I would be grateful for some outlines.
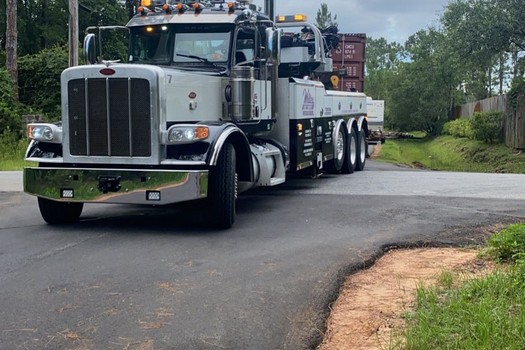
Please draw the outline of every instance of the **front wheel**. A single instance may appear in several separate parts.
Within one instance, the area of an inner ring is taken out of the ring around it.
[[[232,144],[226,143],[220,151],[216,166],[210,168],[208,183],[208,212],[211,226],[221,229],[227,229],[231,227],[235,221],[236,209],[237,185],[236,171],[235,152]]]
[[[49,224],[60,224],[73,223],[78,221],[80,216],[83,209],[83,203],[70,202],[72,203],[54,201],[44,198],[38,197],[38,203],[41,215],[44,220]]]
[[[358,142],[357,150],[358,154],[356,166],[356,170],[360,171],[364,169],[366,161],[367,155],[367,148],[368,148],[366,136],[364,130],[360,130],[358,133],[357,144]]]

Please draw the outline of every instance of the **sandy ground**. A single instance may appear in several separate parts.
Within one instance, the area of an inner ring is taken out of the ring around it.
[[[323,341],[317,350],[387,349],[391,340],[402,331],[404,324],[402,314],[413,308],[416,288],[422,285],[429,286],[435,283],[440,273],[444,271],[457,272],[466,277],[484,273],[490,269],[486,262],[477,258],[477,251],[472,249],[450,248],[430,248],[426,249],[402,250],[394,250],[387,253],[370,268],[359,272],[347,278],[333,307],[327,323],[327,331]]]

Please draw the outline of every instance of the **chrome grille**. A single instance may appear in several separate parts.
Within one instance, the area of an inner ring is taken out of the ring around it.
[[[73,79],[68,82],[68,102],[69,140],[70,154],[74,156],[131,157],[151,157],[151,132],[150,85],[148,80],[136,78],[90,78],[88,79]]]

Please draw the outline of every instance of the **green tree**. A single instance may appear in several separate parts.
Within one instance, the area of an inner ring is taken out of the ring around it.
[[[472,99],[481,99],[491,96],[496,89],[494,87],[499,85],[499,90],[502,90],[506,72],[505,63],[509,57],[505,54],[512,52],[511,45],[512,40],[511,26],[507,8],[500,6],[505,2],[512,2],[512,0],[501,0],[499,3],[491,0],[456,0],[448,5],[441,19],[445,34],[449,40],[451,52],[458,56],[463,63],[465,72],[463,84],[466,94]]]
[[[337,27],[338,25],[336,21],[337,19],[337,15],[334,15],[333,20],[332,18],[332,14],[328,9],[328,5],[325,3],[321,3],[321,6],[316,15],[316,26],[322,29],[325,29],[331,26],[333,26]]]
[[[44,113],[48,120],[57,120],[60,116],[61,97],[60,78],[62,71],[68,67],[68,52],[66,46],[56,46],[56,47],[42,50],[35,54],[26,55],[19,58],[19,81],[20,101],[26,105]]]
[[[392,115],[391,123],[394,128],[405,131],[414,130],[423,130],[430,134],[436,134],[440,132],[442,126],[448,119],[449,110],[454,106],[460,97],[457,88],[459,84],[458,64],[450,54],[448,50],[448,45],[444,34],[435,28],[430,28],[426,30],[422,30],[411,36],[405,44],[406,55],[405,60],[396,72],[395,83],[389,86],[390,101],[388,101]]]
[[[391,95],[391,90],[396,88],[396,82],[398,70],[405,55],[403,46],[395,42],[390,43],[384,38],[375,39],[368,37],[366,47],[366,66],[365,89],[365,93],[369,96],[377,100],[385,100],[385,125],[392,129],[393,121],[390,107]]]
[[[42,0],[38,1],[18,1],[18,48],[20,56],[36,53],[43,49],[66,44],[68,39],[68,1],[64,0],[51,1],[47,0]],[[79,19],[79,30],[82,40],[85,29],[89,26],[104,25],[124,25],[128,19],[127,9],[116,0],[84,0],[80,2]],[[0,20],[0,26],[5,29],[5,15]],[[0,9],[0,14],[5,13],[5,4]]]

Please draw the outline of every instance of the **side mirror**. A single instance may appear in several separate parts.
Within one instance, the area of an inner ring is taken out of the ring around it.
[[[93,64],[97,63],[96,50],[96,39],[95,34],[91,33],[85,36],[83,46],[83,51],[85,62],[88,64]]]
[[[275,65],[280,65],[280,39],[278,29],[274,28],[266,28],[266,56],[268,63]]]

